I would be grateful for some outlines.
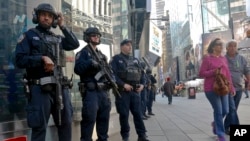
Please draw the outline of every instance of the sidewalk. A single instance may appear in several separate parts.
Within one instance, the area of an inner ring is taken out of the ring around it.
[[[155,103],[154,101],[153,111],[155,114],[155,116],[151,116],[148,120],[144,120],[145,125],[147,130],[147,135],[151,141],[215,141],[217,136],[212,133],[211,122],[213,118],[213,113],[212,108],[210,104],[203,93],[196,93],[196,99],[189,99],[186,97],[173,97],[173,101],[172,105],[168,105],[167,99],[166,97],[162,98],[161,95],[157,95]],[[250,124],[250,99],[245,99],[244,93],[238,110],[238,112],[241,124]],[[132,120],[132,115],[130,115],[130,123],[131,129],[130,134],[130,141],[137,141],[137,137]],[[116,133],[110,134],[109,141],[122,141],[119,131],[121,130],[118,128]],[[229,141],[229,136],[226,136],[228,141]]]

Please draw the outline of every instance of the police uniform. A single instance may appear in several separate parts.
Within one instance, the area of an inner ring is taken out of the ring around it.
[[[139,60],[133,57],[121,53],[119,54],[114,56],[112,62],[111,60],[111,65],[115,76],[116,82],[119,88],[119,91],[121,95],[121,97],[116,96],[115,102],[117,111],[119,114],[119,118],[121,129],[120,133],[124,141],[127,141],[129,137],[130,126],[129,125],[129,112],[130,110],[133,115],[134,123],[136,131],[139,137],[138,140],[141,139],[147,141],[146,136],[146,130],[141,115],[141,103],[140,94],[135,91],[136,87],[141,84],[144,85],[145,80],[142,79],[144,79],[141,73],[140,65]],[[134,87],[132,91],[125,91],[123,87],[125,83],[130,85]]]
[[[100,72],[100,68],[93,66],[93,60],[97,61],[91,50],[91,47],[88,43],[81,51],[77,53],[76,57],[75,66],[74,70],[76,74],[80,76],[80,88],[82,96],[82,110],[81,133],[81,141],[92,141],[92,136],[95,123],[96,123],[96,130],[98,138],[98,141],[107,141],[108,135],[109,121],[111,106],[111,102],[108,93],[108,91],[110,88],[105,79],[101,77],[98,81],[95,76]],[[103,63],[102,65],[108,64],[107,63],[106,55],[102,54],[100,50],[96,49],[96,53],[99,57]],[[100,34],[99,30],[96,28],[89,27],[84,34]],[[88,36],[90,35],[85,35]]]
[[[147,86],[148,84],[147,75],[144,70],[145,68],[145,63],[143,62],[141,62],[142,69],[142,73],[144,81],[145,81],[143,90],[142,90],[140,94],[141,100],[141,106],[142,114],[142,118],[145,119],[150,118],[148,117],[151,117],[146,115],[147,103],[148,96],[147,95]]]
[[[147,69],[146,72],[146,74],[148,78],[148,80],[150,87],[147,92],[148,96],[147,107],[149,116],[150,115],[154,115],[154,113],[152,111],[153,102],[155,98],[155,85],[153,85],[157,82],[156,80],[151,73],[153,72],[149,69]]]
[[[26,110],[27,112],[27,122],[29,127],[32,128],[32,134],[31,141],[45,141],[46,132],[47,124],[51,113],[58,130],[59,141],[71,141],[71,125],[73,112],[70,95],[69,88],[68,86],[62,86],[62,98],[63,108],[61,111],[61,125],[58,125],[59,118],[58,112],[56,106],[55,90],[47,91],[40,83],[42,79],[53,76],[53,72],[45,72],[44,65],[42,60],[42,56],[48,56],[55,63],[55,53],[54,49],[56,44],[61,40],[59,47],[61,54],[63,49],[68,51],[76,49],[79,45],[77,38],[66,28],[61,29],[65,37],[61,36],[57,36],[48,29],[45,29],[38,25],[35,29],[31,29],[24,33],[22,37],[19,41],[16,47],[16,63],[17,67],[26,69],[27,79],[29,83],[29,89],[30,91],[28,103]],[[52,6],[48,4],[42,4],[37,7],[43,8],[43,6],[51,8]],[[52,88],[55,86],[49,85],[46,86],[51,86]],[[47,9],[43,11],[50,10]]]

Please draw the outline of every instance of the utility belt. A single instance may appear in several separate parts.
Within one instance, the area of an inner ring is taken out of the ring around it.
[[[29,88],[30,85],[39,85],[41,86],[41,90],[44,92],[50,92],[56,89],[55,85],[56,87],[56,81],[54,76],[46,76],[48,77],[43,77],[39,79],[28,79],[24,77],[23,80],[25,88],[25,93],[28,94],[30,93],[30,89]],[[60,82],[61,86],[64,88],[72,88],[73,84],[71,79],[70,81],[65,75]]]
[[[107,90],[111,89],[110,85],[106,84],[102,82],[98,83],[92,82],[85,83],[79,82],[78,84],[80,93],[83,95],[87,90],[93,91],[94,90],[100,90],[109,91]]]
[[[142,84],[128,84],[132,86],[134,91],[136,91],[136,89],[140,88],[140,85]],[[118,90],[120,91],[124,91],[126,90],[122,87],[118,87]]]

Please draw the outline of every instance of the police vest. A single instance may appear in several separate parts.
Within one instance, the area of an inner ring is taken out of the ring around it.
[[[51,32],[51,34],[43,34],[38,30],[34,28],[30,29],[35,32],[40,38],[42,42],[37,42],[37,43],[40,48],[41,54],[50,58],[55,62],[56,58],[54,58],[58,55],[60,56],[60,64],[56,64],[59,65],[62,67],[65,67],[66,65],[66,56],[64,51],[61,46],[61,37],[57,36]],[[56,46],[59,45],[59,51],[56,50]],[[58,52],[59,54],[57,54]]]
[[[118,71],[118,75],[121,79],[127,83],[131,84],[135,83],[139,83],[141,78],[141,69],[140,69],[138,60],[129,59],[129,60],[124,59],[124,60],[126,63],[126,69],[121,71]]]

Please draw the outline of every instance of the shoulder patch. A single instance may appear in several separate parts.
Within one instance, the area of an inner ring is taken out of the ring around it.
[[[78,60],[80,57],[80,53],[77,53],[75,57],[75,60]]]
[[[22,42],[25,37],[25,34],[21,34],[23,35],[19,35],[21,36],[19,37],[17,42],[19,43]]]

